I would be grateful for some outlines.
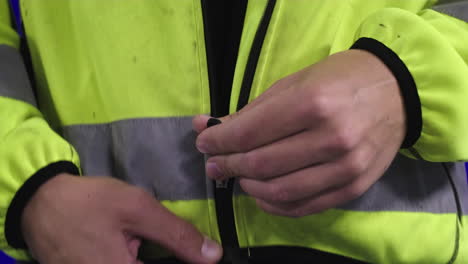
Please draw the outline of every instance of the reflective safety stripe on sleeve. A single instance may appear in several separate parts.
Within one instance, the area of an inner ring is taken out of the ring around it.
[[[15,48],[5,45],[0,45],[0,96],[7,97],[23,101],[35,106],[36,103],[33,91],[29,82],[28,74],[25,69],[23,61],[20,53]]]
[[[468,21],[468,1],[464,0],[460,1],[454,1],[450,3],[438,5],[434,6],[433,9],[439,12],[452,16],[461,20]]]

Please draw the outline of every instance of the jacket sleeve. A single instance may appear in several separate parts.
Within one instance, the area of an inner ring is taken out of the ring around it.
[[[22,238],[20,225],[21,216],[23,208],[39,186],[47,180],[61,172],[66,172],[78,174],[79,161],[78,156],[73,147],[52,130],[37,108],[33,91],[30,84],[21,55],[18,51],[20,39],[11,26],[9,9],[7,0],[0,0],[0,250],[17,259],[29,259],[27,252],[23,250],[26,246]]]
[[[398,8],[386,8],[378,10],[366,18],[361,24],[355,35],[355,43],[352,48],[363,49],[371,52],[380,58],[394,74],[399,83],[407,115],[407,134],[401,152],[406,155],[415,158],[438,162],[468,160],[468,25],[463,19],[468,19],[468,1],[448,1],[453,3],[443,6],[436,6],[416,12],[406,10]],[[458,17],[456,18],[434,10],[435,8]]]

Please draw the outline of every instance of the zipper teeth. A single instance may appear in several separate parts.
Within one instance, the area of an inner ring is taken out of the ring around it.
[[[245,106],[248,102],[256,69],[263,44],[266,34],[273,12],[277,0],[269,0],[266,7],[253,41],[245,70],[238,102],[237,110],[239,110]],[[223,222],[224,215],[227,218],[229,215],[231,219],[227,219],[224,219],[227,223],[230,223],[227,236],[232,241],[228,241],[228,246],[232,246],[236,247],[229,253],[234,255],[228,256],[227,260],[234,264],[247,263],[248,255],[240,251],[234,218],[233,197],[233,189],[235,180],[230,178],[227,184],[227,189],[216,189],[215,192],[220,191],[229,195],[229,201],[223,205],[228,206],[224,209],[221,203],[219,207],[216,200],[216,208],[218,216],[218,223]],[[222,210],[229,210],[228,215],[220,214],[218,213]]]
[[[235,179],[230,179],[221,183],[215,183],[214,197],[219,233],[223,247],[224,253],[223,259],[224,263],[241,264],[247,263],[248,256],[240,250],[235,223],[233,203],[233,190]],[[241,87],[237,108],[238,110],[245,106],[248,102],[250,91],[263,43],[276,2],[276,0],[269,0],[266,7],[253,41],[245,70],[244,76]],[[214,76],[213,62],[211,61],[214,57],[211,39],[212,37],[208,30],[205,34],[205,39],[206,51],[208,59],[208,75],[210,86],[210,95],[215,94],[216,75]],[[203,22],[206,30],[208,21],[207,17],[208,13],[207,8],[208,0],[201,0],[203,17]],[[217,117],[219,106],[212,96],[211,97],[211,114]]]
[[[241,109],[247,104],[249,99],[253,81],[259,58],[263,43],[273,12],[277,0],[268,0],[267,6],[265,10],[258,29],[255,36],[248,59],[242,83],[237,108],[237,112]]]

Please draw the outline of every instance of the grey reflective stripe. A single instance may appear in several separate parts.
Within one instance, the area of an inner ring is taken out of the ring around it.
[[[35,106],[36,104],[34,96],[24,64],[21,56],[19,52],[15,48],[5,45],[0,45],[0,96],[9,97],[15,99],[24,101]]]
[[[405,211],[443,213],[457,213],[457,203],[453,187],[450,183],[450,177],[460,184],[459,196],[462,195],[466,198],[468,194],[466,190],[466,181],[463,185],[462,180],[466,177],[463,168],[463,163],[455,163],[451,165],[451,175],[448,175],[441,163],[435,163],[419,160],[413,160],[402,155],[398,155],[383,177],[368,190],[364,195],[341,208],[363,211]],[[465,198],[464,203],[468,202]]]
[[[447,167],[452,177],[454,186],[456,188],[457,194],[460,204],[460,208],[462,215],[468,215],[468,181],[467,172],[465,168],[465,164],[462,162],[457,163],[447,163]]]
[[[80,156],[83,174],[90,175],[112,176],[144,188],[161,200],[181,200],[204,199],[213,197],[212,192],[207,192],[207,185],[212,184],[205,178],[204,167],[204,156],[196,150],[195,145],[196,134],[192,130],[191,117],[172,118],[134,119],[99,125],[76,125],[64,127],[63,135],[76,149]]]
[[[172,118],[137,119],[120,121],[109,124],[93,125],[77,125],[65,127],[63,135],[73,144],[80,155],[83,172],[87,175],[113,176],[142,187],[151,192],[161,200],[183,200],[213,198],[211,181],[206,178],[204,171],[204,157],[196,149],[194,145],[196,135],[192,130],[190,117]],[[360,211],[397,211],[447,213],[457,213],[457,205],[454,189],[442,164],[410,159],[399,154],[384,176],[367,191],[364,195],[341,208]],[[449,165],[450,174],[458,189],[458,197],[462,197],[462,208],[466,209],[468,194],[462,162]],[[235,188],[235,195],[244,195],[238,184]]]
[[[358,211],[394,211],[417,212],[444,213],[458,213],[457,203],[454,190],[446,173],[441,163],[434,163],[410,159],[400,154],[399,153],[383,177],[377,182],[364,194],[359,198],[340,207],[342,209]],[[450,168],[451,176],[456,184],[459,202],[465,209],[462,213],[468,216],[468,186],[466,179],[463,163],[451,163]],[[245,194],[237,184],[234,191],[238,194]]]
[[[442,4],[434,6],[433,9],[437,11],[454,17],[465,21],[468,21],[468,1],[464,0],[460,1],[461,0],[457,1],[450,1],[450,3]]]

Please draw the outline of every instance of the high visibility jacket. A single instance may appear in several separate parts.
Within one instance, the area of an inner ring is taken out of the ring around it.
[[[194,147],[195,135],[191,127],[191,118],[198,114],[207,114],[214,103],[210,97],[210,63],[207,54],[202,1],[188,0],[93,1],[89,0],[21,0],[21,12],[32,63],[34,92],[31,88],[19,51],[20,39],[13,27],[7,0],[0,1],[0,249],[18,259],[28,259],[21,236],[19,221],[26,199],[35,188],[59,172],[115,177],[146,189],[173,212],[196,225],[201,232],[220,241],[218,217],[213,192],[213,183],[204,176],[204,158]],[[284,245],[317,249],[372,263],[468,263],[468,191],[463,164],[455,161],[468,160],[468,27],[463,20],[463,7],[452,9],[455,18],[434,10],[434,0],[277,0],[248,1],[236,62],[229,105],[231,113],[266,90],[276,81],[334,53],[354,47],[370,51],[383,60],[398,79],[406,107],[409,133],[406,143],[385,175],[361,197],[342,206],[317,214],[295,219],[267,214],[257,207],[254,200],[243,192],[237,183],[233,187],[232,206],[228,202],[226,208],[234,211],[235,228],[229,231],[236,234],[241,248]],[[145,254],[158,256],[158,250],[149,249]]]

